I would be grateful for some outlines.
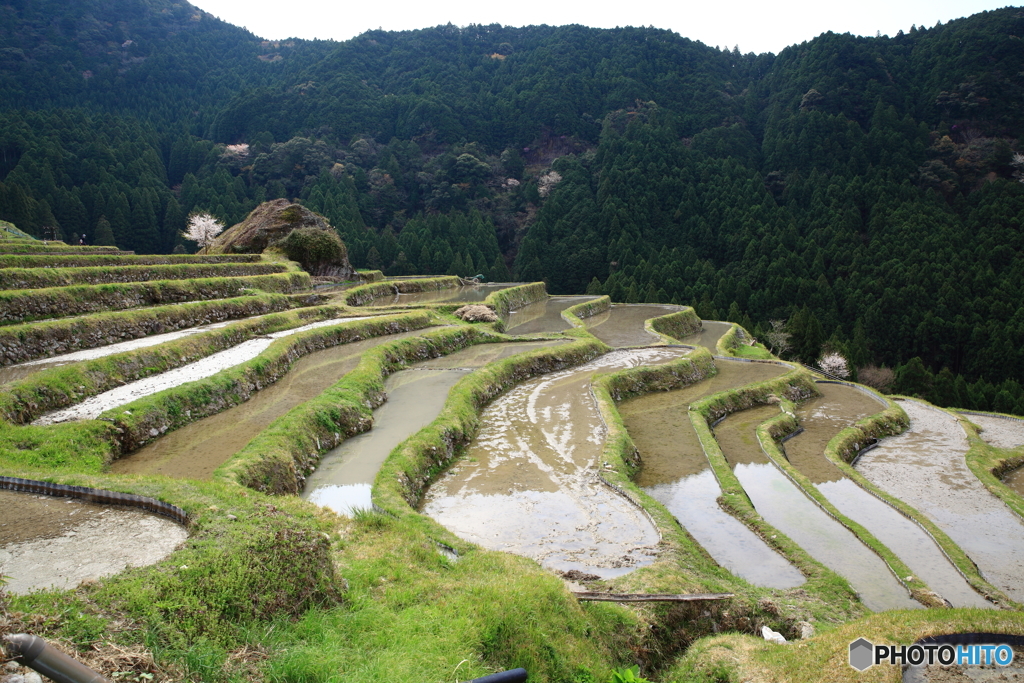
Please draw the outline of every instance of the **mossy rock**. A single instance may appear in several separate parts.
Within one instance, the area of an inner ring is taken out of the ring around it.
[[[203,253],[216,254],[261,253],[269,246],[285,238],[294,230],[302,228],[315,228],[321,230],[334,232],[334,229],[324,217],[286,199],[278,199],[260,204],[240,223],[233,226],[220,235]]]

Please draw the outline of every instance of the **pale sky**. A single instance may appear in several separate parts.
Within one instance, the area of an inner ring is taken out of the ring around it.
[[[230,23],[245,27],[266,40],[292,37],[346,40],[370,29],[409,30],[450,23],[460,26],[497,23],[508,26],[581,24],[599,28],[651,25],[672,30],[683,36],[712,46],[731,47],[738,45],[741,52],[775,52],[813,38],[827,31],[873,36],[878,32],[891,36],[914,25],[931,27],[938,23],[1005,6],[1005,0],[869,0],[838,2],[826,0],[764,0],[645,2],[552,2],[548,0],[451,0],[444,2],[393,0],[386,2],[325,2],[321,0],[191,0],[198,7]]]

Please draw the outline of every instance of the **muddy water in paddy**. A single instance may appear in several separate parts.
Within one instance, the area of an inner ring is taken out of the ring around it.
[[[165,435],[135,452],[112,463],[109,470],[118,474],[158,474],[177,478],[208,479],[214,471],[275,420],[296,406],[317,396],[358,365],[362,354],[382,344],[407,337],[421,335],[425,330],[407,332],[368,339],[321,350],[300,358],[282,378],[253,395],[250,400],[222,412],[197,421]]]
[[[592,300],[597,297],[578,296],[572,297],[564,296],[560,297],[550,297],[527,305],[510,313],[506,328],[506,333],[518,335],[525,334],[563,331],[572,327],[561,316],[561,312],[570,307],[583,302]]]
[[[379,306],[434,303],[477,302],[482,302],[493,292],[512,287],[520,283],[497,283],[493,284],[482,284],[474,286],[455,287],[432,291],[413,293],[406,293],[376,298],[368,305]]]
[[[1007,474],[1003,479],[1003,483],[1019,495],[1024,497],[1024,467],[1020,467]]]
[[[480,431],[458,462],[427,491],[421,510],[465,539],[491,549],[511,552],[535,559],[548,568],[559,570],[578,569],[603,576],[619,575],[651,562],[660,536],[643,511],[598,479],[606,429],[589,386],[594,373],[668,362],[685,355],[685,349],[651,348],[612,352],[578,367],[546,375],[523,383],[489,405],[482,414]]]
[[[1017,420],[993,415],[982,415],[972,413],[964,415],[968,420],[981,428],[980,437],[989,444],[1001,449],[1012,449],[1024,444],[1024,421]]]
[[[382,463],[396,446],[432,422],[442,410],[451,388],[471,370],[512,355],[564,343],[564,339],[555,341],[475,345],[445,356],[416,364],[389,377],[386,383],[387,402],[375,411],[373,428],[368,432],[353,437],[325,454],[319,466],[307,479],[302,497],[343,514],[351,514],[352,510],[371,507],[371,485]]]
[[[716,345],[718,340],[732,327],[733,323],[720,321],[702,320],[702,329],[699,333],[686,337],[681,340],[682,343],[695,346],[701,346],[709,349],[712,354],[718,354]]]
[[[911,419],[910,428],[902,434],[884,439],[877,448],[864,454],[857,462],[857,469],[869,480],[890,494],[902,500],[929,517],[965,551],[977,565],[985,578],[1017,601],[1024,601],[1024,522],[997,498],[989,493],[968,468],[964,459],[968,444],[964,430],[952,415],[909,399],[900,403]]]
[[[865,606],[874,611],[922,608],[920,604],[910,598],[906,589],[897,581],[883,561],[848,530],[825,513],[767,459],[760,447],[755,431],[760,423],[779,414],[779,407],[769,405],[740,412],[729,416],[715,428],[715,435],[726,457],[757,511],[769,523],[788,536],[817,560],[845,578],[858,593]]]
[[[95,419],[107,410],[155,393],[207,377],[255,358],[276,340],[312,329],[368,319],[374,316],[364,316],[321,321],[251,339],[225,350],[210,355],[196,362],[127,384],[87,399],[80,403],[65,409],[46,414],[31,423],[38,426],[83,419]]]
[[[964,416],[970,421],[982,428],[980,435],[983,440],[997,448],[1008,449],[1014,449],[1024,444],[1024,422],[994,415],[980,415],[971,413]],[[1020,467],[1003,476],[1003,483],[1024,498],[1024,467]]]
[[[715,376],[680,390],[648,394],[620,404],[619,411],[642,458],[642,468],[635,481],[650,495],[666,506],[679,522],[711,555],[720,565],[755,585],[777,588],[792,588],[805,582],[803,575],[736,518],[724,511],[717,503],[721,491],[688,416],[688,405],[708,395],[780,375],[790,369],[780,365],[733,362],[718,359],[716,363],[720,371]]]
[[[16,594],[25,594],[32,590],[54,587],[60,589],[73,588],[86,579],[97,579],[114,574],[129,566],[142,566],[159,562],[187,537],[186,529],[168,519],[129,508],[106,506],[65,498],[58,498],[6,491],[0,491],[0,572],[9,581],[5,589]]]
[[[669,314],[681,310],[680,306],[647,304],[618,304],[612,306],[609,310],[584,320],[587,330],[613,348],[650,345],[660,343],[661,339],[645,330],[645,322],[649,319]]]
[[[964,580],[930,537],[917,525],[846,477],[823,455],[828,442],[841,431],[861,419],[884,410],[886,405],[873,395],[852,386],[828,383],[817,383],[821,396],[808,401],[797,407],[797,417],[804,431],[784,443],[785,453],[791,463],[814,483],[822,494],[843,514],[862,525],[891,550],[921,579],[957,607],[988,607],[992,606]]]

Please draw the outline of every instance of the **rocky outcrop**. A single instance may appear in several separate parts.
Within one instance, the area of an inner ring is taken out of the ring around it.
[[[284,238],[295,229],[304,228],[314,228],[333,231],[333,227],[324,217],[286,199],[278,199],[261,204],[255,209],[240,223],[233,226],[220,235],[203,253],[213,254],[254,253],[261,253],[271,244]]]

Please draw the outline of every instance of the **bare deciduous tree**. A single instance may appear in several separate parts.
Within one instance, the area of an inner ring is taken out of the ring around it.
[[[773,354],[779,356],[783,353],[791,348],[790,343],[790,334],[784,331],[785,324],[785,320],[774,319],[769,321],[771,328],[766,335],[766,339]]]
[[[894,372],[888,368],[869,365],[858,370],[858,381],[863,384],[873,388],[882,393],[888,393],[892,387],[894,380]]]

